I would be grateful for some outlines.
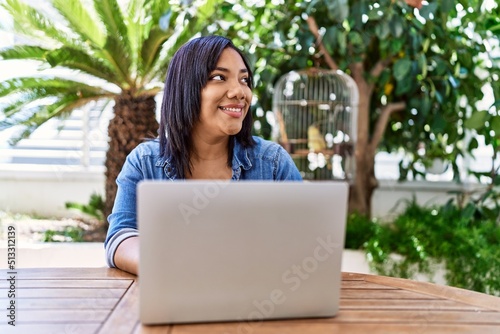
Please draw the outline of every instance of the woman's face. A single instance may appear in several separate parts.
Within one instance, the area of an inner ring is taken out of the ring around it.
[[[209,74],[208,82],[201,92],[201,109],[199,122],[195,126],[194,130],[197,135],[215,139],[239,133],[242,127],[243,121],[249,109],[252,98],[252,92],[249,86],[249,73],[242,58],[236,51],[231,48],[226,48],[222,53],[213,72]]]

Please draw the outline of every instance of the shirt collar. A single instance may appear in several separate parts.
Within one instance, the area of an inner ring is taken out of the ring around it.
[[[232,169],[235,170],[241,167],[245,170],[249,170],[252,166],[251,159],[250,161],[249,155],[248,148],[243,146],[235,137],[234,139],[234,145],[233,154],[232,165]]]
[[[234,139],[234,143],[232,163],[232,167],[233,171],[237,170],[241,167],[245,170],[249,170],[252,166],[249,156],[248,148],[243,146],[235,137]],[[176,171],[174,167],[171,162],[172,157],[170,156],[165,158],[160,156],[155,163],[156,167],[163,168],[167,178],[172,179],[176,179]]]
[[[155,166],[159,168],[162,168],[167,178],[172,180],[177,178],[176,168],[172,165],[171,161],[172,157],[170,156],[166,158],[160,156],[157,160]]]

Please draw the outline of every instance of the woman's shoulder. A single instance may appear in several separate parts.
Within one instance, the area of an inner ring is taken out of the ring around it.
[[[139,157],[143,157],[148,156],[156,157],[160,156],[160,146],[159,139],[155,138],[157,139],[149,139],[139,144],[132,150],[131,155],[135,155]]]
[[[255,136],[253,136],[254,141],[255,145],[253,149],[254,154],[264,157],[268,157],[270,158],[275,156],[283,149],[282,146],[275,142],[270,140],[265,139],[261,137]]]
[[[253,136],[253,139],[255,143],[255,147],[256,147],[263,150],[272,149],[276,150],[282,147],[281,146],[281,145],[271,140],[265,139],[261,137],[257,136]]]

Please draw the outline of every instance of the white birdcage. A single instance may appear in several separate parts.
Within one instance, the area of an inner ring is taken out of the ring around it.
[[[357,116],[359,95],[357,86],[353,79],[342,71],[325,70],[312,68],[310,69],[290,72],[282,76],[277,82],[274,88],[273,109],[276,118],[275,139],[289,152],[305,180],[344,180],[352,182],[355,175],[355,148],[357,133]]]

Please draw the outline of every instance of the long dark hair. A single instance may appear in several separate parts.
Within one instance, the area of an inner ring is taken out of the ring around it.
[[[231,48],[240,54],[248,71],[250,89],[253,89],[253,74],[245,57],[242,53],[229,39],[219,36],[206,36],[193,39],[183,45],[174,55],[169,65],[165,82],[163,99],[161,107],[161,117],[159,133],[160,141],[160,152],[163,157],[170,157],[179,178],[185,178],[185,171],[191,171],[190,158],[192,147],[191,133],[194,126],[199,119],[201,106],[201,92],[207,83],[211,73],[216,67],[218,60],[224,49]],[[248,112],[243,122],[241,131],[230,138],[228,150],[228,166],[231,167],[234,144],[234,140],[238,140],[244,147],[253,146],[252,130],[253,122],[251,112]]]

